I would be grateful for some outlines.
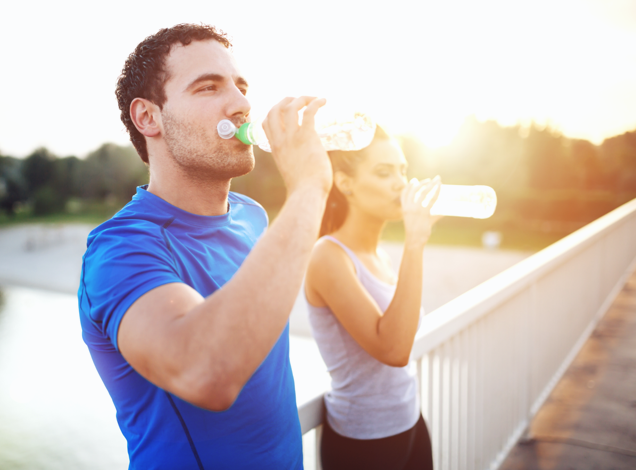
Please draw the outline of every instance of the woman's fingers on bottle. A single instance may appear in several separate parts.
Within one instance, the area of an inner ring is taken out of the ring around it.
[[[414,189],[418,183],[417,179],[413,178],[407,184],[402,191],[401,198],[402,206],[403,210],[408,208],[413,199]]]
[[[407,183],[402,190],[400,196],[402,209],[406,208],[406,202],[408,201],[407,197],[408,197],[409,190],[411,186],[410,182],[407,182]]]
[[[406,201],[406,195],[408,191],[409,186],[408,182],[402,190],[400,196],[401,206],[402,210],[404,210]]]
[[[426,179],[419,182],[416,187],[413,198],[415,204],[421,204],[424,199],[428,193],[431,185],[430,179]]]
[[[429,187],[426,192],[420,203],[429,210],[435,203],[438,199],[441,187],[441,181],[439,175],[429,182]]]
[[[430,180],[427,182],[423,182],[418,189],[417,193],[415,194],[414,201],[417,205],[426,206],[425,202],[427,202],[427,197],[429,198],[431,197],[430,193],[432,189],[434,184]]]

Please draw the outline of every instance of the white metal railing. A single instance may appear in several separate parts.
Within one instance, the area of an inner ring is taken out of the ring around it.
[[[412,357],[417,360],[423,413],[431,433],[435,469],[440,470],[477,470],[498,468],[510,450],[527,429],[530,422],[624,284],[636,266],[636,198],[512,267],[425,316],[415,341]],[[322,395],[298,407],[303,435],[315,428],[317,445],[324,416]],[[316,455],[316,468],[321,469],[317,449],[305,449]]]

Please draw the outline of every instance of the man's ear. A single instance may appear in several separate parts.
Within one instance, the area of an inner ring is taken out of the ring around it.
[[[139,132],[146,137],[155,137],[161,133],[161,116],[159,107],[147,99],[141,98],[135,98],[130,105],[130,115],[133,122]]]
[[[334,184],[342,194],[347,195],[351,195],[351,184],[352,182],[350,176],[345,173],[341,171],[336,171],[334,175]]]

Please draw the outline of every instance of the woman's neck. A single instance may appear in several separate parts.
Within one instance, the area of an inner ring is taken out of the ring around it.
[[[337,231],[332,234],[354,251],[364,253],[376,253],[382,231],[386,223],[386,221],[355,210],[350,210],[344,223]]]

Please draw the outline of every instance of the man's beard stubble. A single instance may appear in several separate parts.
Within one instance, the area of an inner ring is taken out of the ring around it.
[[[236,146],[234,142],[210,134],[210,130],[204,124],[186,122],[164,110],[161,115],[164,126],[164,137],[167,147],[175,162],[181,169],[185,173],[194,179],[205,180],[226,180],[249,173],[254,167],[254,159],[251,146]]]

